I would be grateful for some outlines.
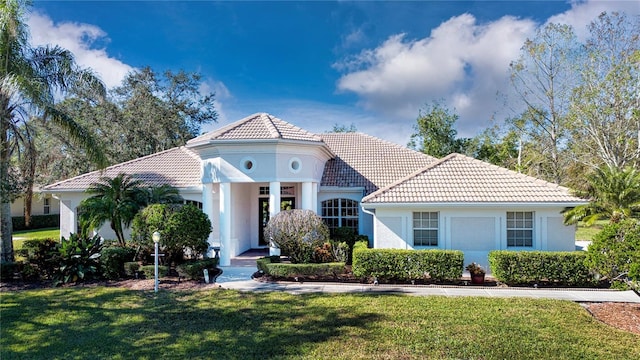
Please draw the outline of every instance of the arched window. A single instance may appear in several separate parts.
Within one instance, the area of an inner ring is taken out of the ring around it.
[[[339,227],[349,227],[353,229],[358,233],[359,207],[359,202],[349,199],[337,198],[339,199],[330,199],[322,202],[322,217],[329,228],[332,231]]]

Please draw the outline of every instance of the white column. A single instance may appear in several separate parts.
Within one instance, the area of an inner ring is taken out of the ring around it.
[[[313,182],[312,185],[311,193],[312,197],[312,209],[317,215],[318,211],[318,202],[317,198],[318,192],[318,184],[317,182]]]
[[[213,211],[214,207],[213,200],[213,183],[207,183],[203,184],[202,193],[202,197],[203,211],[207,216],[213,227],[215,219],[213,217]],[[213,257],[216,255],[212,248],[214,245],[214,239],[215,237],[213,231],[212,231],[209,236],[208,240],[209,246],[208,256]]]
[[[269,187],[269,213],[271,219],[280,212],[281,206],[281,186],[280,182],[270,182]],[[270,256],[280,256],[280,249],[272,246],[270,246]]]
[[[79,204],[79,202],[72,200],[60,200],[60,236],[68,239],[71,233],[77,233],[77,207]]]
[[[316,211],[312,203],[313,203],[312,190],[312,183],[310,182],[303,182],[301,188],[301,208],[305,210],[311,210],[315,212],[317,212]]]
[[[220,235],[220,266],[230,266],[231,252],[231,183],[220,183],[220,200],[219,204],[220,208],[220,217],[219,221]]]

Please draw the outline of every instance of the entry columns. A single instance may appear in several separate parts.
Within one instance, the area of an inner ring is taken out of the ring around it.
[[[227,183],[220,183],[220,199],[219,203],[220,209],[219,208],[220,219],[219,223],[220,233],[220,266],[230,266],[231,252],[231,183],[225,182]]]
[[[301,188],[301,198],[302,204],[301,208],[307,210],[311,210],[315,213],[317,213],[317,183],[311,182],[303,182]]]
[[[214,224],[213,212],[214,208],[213,197],[213,183],[205,183],[203,186],[202,202],[203,206],[203,211],[207,216],[212,225]],[[209,247],[209,256],[214,257],[215,253],[212,248],[214,245],[214,235],[213,230],[209,235],[208,239]]]
[[[281,183],[276,181],[277,182],[270,182],[269,187],[269,215],[271,219],[280,212],[281,206]],[[271,245],[270,239],[266,239],[270,245],[270,256],[276,256],[280,255],[280,249],[275,247]]]

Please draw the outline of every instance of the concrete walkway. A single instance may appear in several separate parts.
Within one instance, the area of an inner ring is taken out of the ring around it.
[[[404,294],[418,296],[472,296],[508,298],[515,297],[538,298],[565,300],[577,302],[617,302],[640,303],[640,296],[631,290],[627,291],[592,289],[569,289],[559,288],[547,289],[541,288],[537,289],[531,288],[504,288],[473,286],[441,286],[383,285],[322,283],[318,282],[298,283],[279,282],[271,283],[250,280],[251,275],[256,269],[237,267],[238,268],[223,267],[223,273],[217,282],[222,288],[248,292],[257,292],[280,291],[293,294],[316,293],[379,293]]]

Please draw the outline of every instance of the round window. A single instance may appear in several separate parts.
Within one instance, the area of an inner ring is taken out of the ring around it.
[[[301,163],[300,159],[296,158],[292,158],[289,163],[290,171],[294,173],[298,173],[301,169]]]
[[[245,157],[241,160],[240,164],[242,169],[245,173],[250,173],[254,171],[256,166],[256,164],[255,160],[251,157]]]
[[[246,160],[244,164],[244,168],[247,170],[251,170],[253,167],[253,162],[249,160]]]

